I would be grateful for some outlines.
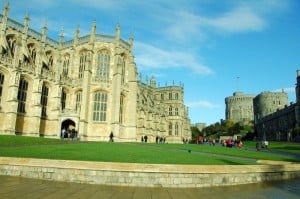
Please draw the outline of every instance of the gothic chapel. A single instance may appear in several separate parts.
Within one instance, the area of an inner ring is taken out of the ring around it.
[[[8,18],[9,4],[7,2],[0,17],[0,99],[0,134],[60,138],[62,129],[70,130],[75,129],[78,133],[79,140],[98,141],[107,141],[112,131],[116,142],[136,142],[147,136],[149,142],[155,142],[156,137],[162,137],[169,143],[181,143],[183,139],[191,139],[190,121],[188,115],[188,110],[184,103],[184,85],[157,87],[154,77],[144,83],[138,75],[132,50],[133,46],[133,37],[126,41],[120,39],[120,28],[117,24],[115,35],[96,34],[96,22],[92,23],[90,35],[79,36],[79,28],[77,27],[72,40],[64,41],[64,34],[60,33],[59,42],[47,37],[47,25],[43,27],[41,33],[29,28],[30,17],[26,15],[23,24]]]

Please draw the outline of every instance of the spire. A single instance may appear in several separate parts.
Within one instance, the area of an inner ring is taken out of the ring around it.
[[[130,49],[132,53],[133,45],[133,39],[134,41],[133,35],[134,34],[130,33],[129,39]]]
[[[5,4],[5,6],[3,12],[3,16],[7,18],[8,17],[9,7],[9,1],[7,0]]]
[[[46,42],[47,32],[48,28],[47,30],[47,22],[45,22],[44,27],[42,29],[42,41],[45,42]]]
[[[29,13],[27,12],[25,17],[24,20],[24,27],[23,32],[26,33],[27,33],[29,26],[30,16],[29,18]]]
[[[79,34],[80,30],[79,32],[79,25],[77,25],[77,26],[74,33],[74,45],[77,45],[78,44]]]
[[[63,41],[64,43],[64,32],[63,28],[61,28],[59,38],[59,44],[61,48],[62,46]]]
[[[95,19],[92,23],[91,30],[90,41],[93,42],[94,42],[96,33],[96,23]]]
[[[119,41],[120,39],[120,27],[119,23],[117,23],[116,28],[116,40]]]

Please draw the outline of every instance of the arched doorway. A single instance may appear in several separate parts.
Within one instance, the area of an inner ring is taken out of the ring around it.
[[[67,132],[64,137],[67,138],[68,138],[68,134],[70,134],[71,130],[75,129],[76,125],[74,121],[70,119],[67,119],[63,121],[61,125],[61,133],[64,128],[66,132]]]

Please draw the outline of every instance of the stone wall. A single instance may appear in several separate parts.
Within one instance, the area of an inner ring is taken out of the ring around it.
[[[290,164],[292,163],[279,164],[273,162],[267,165],[262,162],[261,163],[265,165],[244,165],[240,166],[234,165],[172,165],[115,163],[76,161],[35,159],[27,158],[12,158],[0,157],[0,175],[18,176],[30,178],[59,181],[94,184],[124,186],[151,187],[199,187],[220,186],[244,184],[275,180],[282,180],[300,177],[300,164]]]

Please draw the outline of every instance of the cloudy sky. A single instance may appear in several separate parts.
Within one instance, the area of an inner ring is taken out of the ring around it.
[[[160,86],[184,83],[185,91],[185,103],[189,108],[189,113],[192,123],[203,122],[209,124],[225,119],[225,97],[231,96],[235,91],[241,91],[247,94],[258,94],[264,91],[279,91],[283,89],[289,94],[289,101],[295,101],[294,87],[296,82],[296,70],[300,68],[300,0],[294,0],[155,0],[62,0],[9,0],[10,8],[9,17],[22,23],[27,12],[30,16],[30,27],[40,32],[46,22],[48,29],[48,36],[57,40],[60,30],[64,32],[65,40],[72,39],[76,26],[80,26],[80,37],[89,34],[92,22],[96,20],[97,28],[97,33],[114,35],[116,24],[119,23],[121,27],[121,37],[127,41],[131,33],[134,38],[134,54],[138,70],[144,78],[154,76]],[[1,9],[6,1],[1,0]]]

